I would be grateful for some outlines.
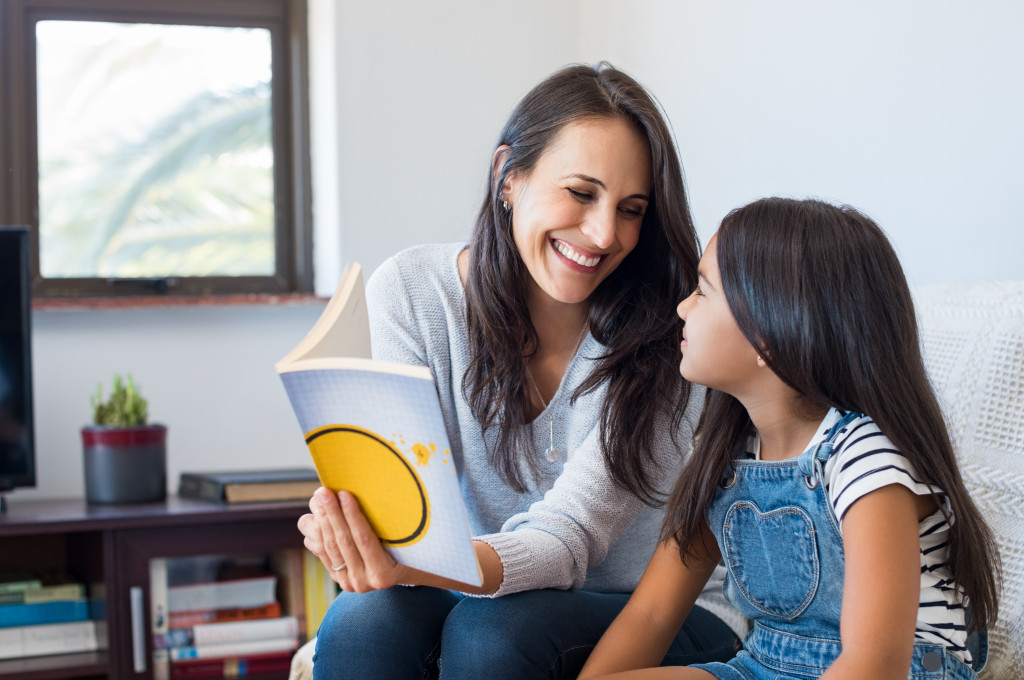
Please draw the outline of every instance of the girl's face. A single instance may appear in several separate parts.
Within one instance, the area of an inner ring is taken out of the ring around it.
[[[650,201],[652,183],[650,153],[645,139],[632,125],[621,119],[598,119],[567,124],[556,136],[528,175],[509,177],[501,195],[512,207],[513,238],[533,281],[531,294],[545,296],[561,303],[574,304],[586,301],[600,283],[615,269],[637,244],[644,213]]]
[[[723,292],[717,260],[717,235],[711,238],[700,261],[698,288],[678,305],[677,313],[684,322],[681,346],[682,357],[679,371],[686,380],[737,396],[757,370],[757,352],[739,329]]]

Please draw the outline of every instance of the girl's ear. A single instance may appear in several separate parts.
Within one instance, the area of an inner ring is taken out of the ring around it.
[[[492,158],[492,181],[495,185],[494,189],[501,199],[508,200],[510,192],[510,184],[507,177],[502,187],[497,187],[496,184],[501,173],[501,170],[511,151],[511,147],[503,144],[496,149]]]
[[[767,364],[764,360],[760,354],[756,355],[756,362],[759,368],[766,368]]]

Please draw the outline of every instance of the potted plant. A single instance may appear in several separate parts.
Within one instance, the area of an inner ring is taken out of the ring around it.
[[[101,384],[91,399],[94,415],[92,424],[82,428],[86,500],[91,503],[133,503],[163,501],[166,496],[166,426],[148,423],[148,402],[142,396],[130,375],[123,381],[120,375],[114,375],[113,389],[108,399],[104,399]]]

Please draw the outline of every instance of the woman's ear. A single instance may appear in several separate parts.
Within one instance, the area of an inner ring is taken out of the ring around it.
[[[511,146],[503,144],[496,149],[492,158],[492,181],[495,185],[494,189],[501,199],[507,200],[510,190],[509,183],[507,177],[503,187],[498,188],[496,185],[501,174],[501,171],[511,151]]]

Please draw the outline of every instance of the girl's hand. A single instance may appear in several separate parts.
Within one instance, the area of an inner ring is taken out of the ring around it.
[[[608,676],[618,678],[710,678],[714,677],[698,669],[680,668],[658,668],[671,644],[721,557],[714,536],[705,525],[703,529],[704,544],[697,543],[691,550],[691,558],[685,566],[680,558],[678,544],[670,539],[659,544],[634,592],[625,606],[602,637],[578,677],[582,680]]]
[[[361,593],[388,588],[403,583],[412,583],[412,571],[396,562],[384,548],[370,526],[354,497],[347,490],[335,494],[324,488],[319,488],[309,503],[312,514],[303,515],[298,522],[299,529],[303,534],[305,547],[319,557],[333,579],[345,591]]]

